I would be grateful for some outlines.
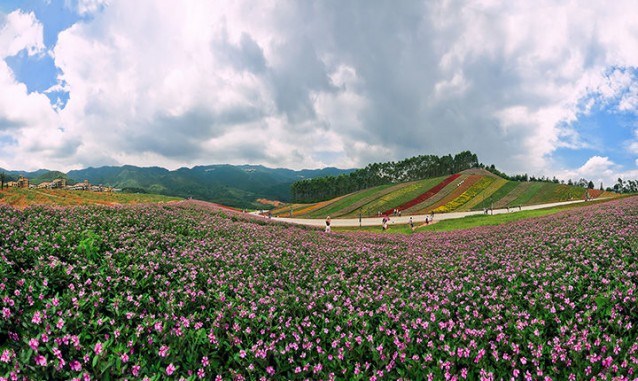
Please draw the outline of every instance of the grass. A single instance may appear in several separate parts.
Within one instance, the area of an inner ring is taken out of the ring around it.
[[[508,203],[506,206],[513,206],[526,205],[533,204],[529,201],[537,195],[546,184],[542,182],[535,182],[530,185],[528,189],[527,189],[514,200]]]
[[[339,232],[369,232],[387,234],[411,234],[419,232],[428,232],[445,231],[464,230],[477,227],[486,226],[494,226],[513,222],[525,219],[539,217],[554,214],[563,211],[587,206],[593,203],[601,203],[609,200],[600,200],[554,207],[493,215],[473,215],[457,219],[441,220],[435,223],[428,225],[416,225],[414,233],[407,224],[390,225],[388,231],[382,231],[381,226],[355,227],[334,227],[332,231]]]

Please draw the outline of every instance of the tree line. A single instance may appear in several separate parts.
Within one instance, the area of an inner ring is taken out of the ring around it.
[[[559,184],[566,184],[570,186],[575,186],[590,189],[595,189],[596,187],[593,181],[582,178],[576,180],[568,179],[566,183],[564,180],[559,180],[555,177],[551,178],[543,176],[540,177],[528,176],[528,174],[520,174],[509,176],[498,170],[493,165],[485,167],[479,164],[483,168],[507,180],[514,181],[549,182]],[[623,180],[622,178],[618,178],[617,183],[610,187],[604,188],[602,181],[599,185],[598,189],[622,194],[638,193],[638,180]]]
[[[453,156],[449,154],[444,156],[428,155],[422,155],[409,158],[396,162],[375,163],[349,173],[336,176],[329,176],[310,179],[304,179],[291,184],[292,197],[295,202],[315,202],[322,201],[375,186],[412,181],[428,178],[448,175],[479,166],[477,155],[469,151],[463,151]]]
[[[617,182],[612,188],[608,188],[607,190],[625,194],[630,193],[638,193],[638,180],[625,180],[624,182],[622,178],[618,178]]]

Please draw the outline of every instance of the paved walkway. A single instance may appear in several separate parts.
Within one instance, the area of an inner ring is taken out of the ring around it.
[[[375,226],[381,226],[382,217],[369,217],[360,219],[356,218],[340,219],[334,217],[331,221],[331,225],[337,227]],[[299,218],[277,217],[272,216],[272,220],[312,226],[325,226],[325,220],[321,219],[305,219]],[[420,224],[425,222],[426,215],[414,215],[404,214],[400,217],[396,216],[390,216],[390,225],[395,224],[407,224],[411,215],[415,224]],[[457,212],[434,214],[434,220],[437,221],[448,219],[462,218],[467,216],[474,215],[484,214],[484,211],[472,211],[470,212]],[[524,206],[520,207],[521,211],[548,208],[558,206],[584,202],[584,200],[569,201],[545,204]],[[495,209],[488,213],[493,214],[514,213],[519,211],[519,207],[511,208]]]

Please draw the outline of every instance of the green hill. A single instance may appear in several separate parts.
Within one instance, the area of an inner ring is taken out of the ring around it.
[[[266,208],[255,200],[260,199],[291,201],[290,185],[300,179],[342,174],[351,171],[332,168],[326,168],[318,170],[304,170],[296,171],[279,168],[274,169],[260,166],[209,165],[190,168],[181,168],[172,171],[158,167],[149,167],[145,168],[133,166],[90,168],[69,172],[67,176],[78,181],[88,180],[93,184],[102,184],[124,189],[142,190],[151,193],[198,199],[240,208]]]
[[[512,181],[501,178],[486,170],[475,168],[452,175],[396,184],[379,186],[363,190],[322,202],[306,204],[285,205],[272,211],[276,215],[289,216],[292,210],[293,217],[306,218],[344,217],[353,218],[361,215],[365,217],[375,216],[379,213],[390,213],[397,208],[404,215],[480,210],[487,208],[501,208],[550,203],[589,198],[614,197],[614,193],[545,181]]]

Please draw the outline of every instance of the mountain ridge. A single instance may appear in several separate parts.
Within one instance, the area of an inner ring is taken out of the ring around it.
[[[292,198],[290,188],[293,182],[303,179],[351,173],[352,169],[327,168],[294,170],[285,168],[271,168],[261,165],[251,165],[213,164],[195,166],[191,168],[183,167],[172,170],[157,166],[141,167],[132,165],[89,167],[77,170],[71,170],[66,173],[47,169],[39,169],[34,171],[8,170],[0,168],[0,173],[5,173],[5,181],[16,181],[20,175],[28,178],[35,184],[45,181],[49,181],[52,174],[63,174],[72,182],[81,182],[87,179],[91,184],[110,186],[136,193],[149,193],[199,199],[240,208],[269,208],[256,199],[288,201]]]

